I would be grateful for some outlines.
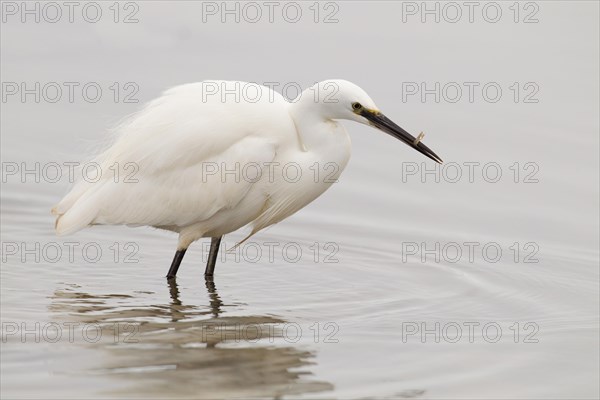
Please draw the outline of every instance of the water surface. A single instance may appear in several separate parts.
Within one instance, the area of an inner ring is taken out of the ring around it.
[[[216,78],[268,82],[297,82],[304,87],[322,78],[343,77],[363,86],[385,112],[411,132],[426,131],[426,142],[448,163],[457,163],[466,175],[465,162],[498,163],[503,175],[497,183],[489,183],[479,169],[471,183],[466,177],[454,183],[430,174],[421,179],[420,168],[434,168],[420,155],[367,127],[347,124],[354,144],[353,157],[341,179],[320,199],[289,219],[258,234],[235,255],[223,253],[213,283],[203,281],[206,244],[196,243],[187,253],[175,283],[163,279],[175,250],[176,236],[149,228],[95,227],[66,238],[54,236],[50,208],[68,191],[68,178],[55,183],[20,174],[3,177],[1,200],[2,243],[2,396],[9,398],[298,398],[598,398],[599,305],[598,42],[597,2],[540,2],[539,24],[516,24],[505,18],[499,23],[399,23],[400,2],[340,2],[338,24],[237,24],[201,23],[200,2],[140,2],[139,23],[2,24],[2,81],[95,81],[107,88],[114,82],[137,82],[142,104],[174,84]],[[11,98],[2,104],[2,162],[28,165],[82,161],[102,139],[105,129],[140,106],[103,97],[101,101],[22,102]],[[401,101],[402,82],[498,82],[506,92],[501,101]],[[509,86],[514,82],[536,82],[540,89],[537,103],[513,102]],[[535,182],[524,183],[526,162],[536,165]],[[245,236],[240,231],[223,239],[228,249]],[[419,174],[406,176],[407,168],[417,166]],[[371,44],[356,49],[356,39]],[[514,179],[514,163],[521,174]]]

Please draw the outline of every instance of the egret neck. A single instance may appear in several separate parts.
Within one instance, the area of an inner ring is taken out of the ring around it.
[[[342,170],[349,160],[351,149],[351,143],[349,135],[341,123],[335,119],[337,116],[331,105],[338,106],[334,103],[328,104],[326,96],[315,96],[315,86],[303,91],[300,96],[289,105],[289,112],[294,122],[302,151],[318,153],[324,162],[337,162]]]

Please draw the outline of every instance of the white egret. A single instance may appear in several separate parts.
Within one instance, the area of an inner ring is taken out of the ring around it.
[[[436,162],[443,162],[436,154],[421,142],[422,134],[417,139],[383,115],[370,97],[359,86],[344,80],[329,80],[318,83],[302,92],[296,101],[290,102],[270,88],[250,83],[231,81],[207,81],[182,85],[170,89],[116,129],[116,141],[95,159],[103,175],[95,182],[79,181],[52,211],[57,217],[55,227],[58,234],[69,234],[91,225],[150,226],[179,233],[177,249],[167,277],[174,278],[189,245],[202,237],[212,237],[209,259],[204,273],[207,278],[213,275],[222,236],[247,225],[251,225],[251,235],[290,216],[320,196],[339,176],[349,160],[351,149],[350,137],[338,120],[349,120],[376,127],[410,146]],[[136,173],[133,182],[106,173],[116,165],[121,172],[132,166]],[[317,179],[313,168],[322,168],[326,164],[331,167],[328,176]],[[293,178],[287,177],[289,164],[294,166]]]

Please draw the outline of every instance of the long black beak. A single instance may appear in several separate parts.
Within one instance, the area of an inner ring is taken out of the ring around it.
[[[369,110],[364,108],[358,113],[368,120],[370,124],[388,134],[400,140],[411,147],[415,149],[429,158],[441,164],[443,162],[440,157],[435,154],[435,153],[419,140],[418,140],[383,114],[379,112]]]

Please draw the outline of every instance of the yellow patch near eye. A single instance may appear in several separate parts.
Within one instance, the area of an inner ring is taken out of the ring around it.
[[[382,113],[379,110],[373,109],[364,108],[365,110],[374,115],[379,115]]]

